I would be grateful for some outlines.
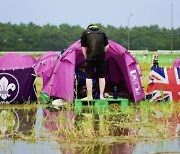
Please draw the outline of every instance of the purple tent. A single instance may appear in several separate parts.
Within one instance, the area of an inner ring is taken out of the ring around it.
[[[36,59],[29,55],[25,54],[19,54],[12,52],[13,53],[8,53],[3,56],[0,57],[0,68],[1,70],[6,69],[6,70],[9,69],[14,69],[18,68],[18,69],[22,68],[20,69],[24,68],[33,67],[36,62]]]
[[[26,101],[35,101],[37,100],[35,87],[34,83],[35,79],[34,66],[36,62],[36,59],[29,55],[22,55],[14,53],[9,53],[5,55],[0,57],[0,102],[1,104],[18,103],[22,103]]]
[[[107,67],[107,76],[106,74],[107,90],[111,89],[108,87],[109,83],[114,83],[118,85],[121,89],[122,94],[123,93],[129,98],[136,102],[144,98],[144,93],[143,89],[141,85],[140,72],[139,66],[135,58],[124,48],[118,44],[110,40],[109,41],[110,47],[106,53]],[[61,57],[58,61],[50,78],[48,80],[47,76],[49,76],[44,73],[43,80],[45,80],[42,90],[42,92],[47,94],[50,96],[61,98],[68,101],[73,102],[74,98],[75,76],[75,68],[80,67],[85,61],[81,48],[80,40],[79,40],[67,48],[61,56]]]
[[[36,64],[34,68],[35,72],[39,77],[43,77],[42,73],[43,75],[43,73],[49,71],[47,72],[51,72],[53,71],[56,64],[57,60],[59,57],[58,53],[57,53],[53,51],[50,51],[45,53],[40,57],[38,58]]]
[[[176,67],[180,67],[180,57],[176,58],[177,59],[173,62],[173,66]]]

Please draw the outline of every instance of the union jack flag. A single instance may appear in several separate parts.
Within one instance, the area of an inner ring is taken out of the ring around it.
[[[151,70],[149,78],[149,82],[147,87],[147,91],[146,98],[150,100],[150,101],[154,101],[159,102],[164,100],[165,101],[176,101],[174,102],[180,101],[180,67],[164,68],[156,67],[152,67]]]

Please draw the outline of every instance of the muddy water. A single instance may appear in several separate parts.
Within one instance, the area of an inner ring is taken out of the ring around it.
[[[28,154],[45,154],[43,153],[50,154],[59,154],[63,153],[68,154],[77,153],[95,153],[110,154],[108,153],[117,154],[131,154],[160,153],[172,153],[170,154],[176,153],[180,153],[180,138],[176,138],[174,139],[164,140],[164,141],[145,143],[147,142],[139,142],[135,144],[129,143],[109,143],[90,144],[82,145],[81,147],[77,145],[75,147],[71,144],[60,144],[56,142],[39,141],[35,144],[36,143],[29,143],[21,141],[16,141],[14,144],[13,141],[6,140],[0,141],[0,147],[1,145],[0,152],[2,154],[19,154],[23,153]]]
[[[71,124],[76,124],[77,128],[80,122],[78,117],[74,115],[73,111],[68,111],[64,110],[60,112],[58,111],[43,107],[28,109],[14,109],[16,108],[8,109],[0,109],[0,132],[1,130],[0,139],[0,154],[18,154],[22,153],[29,154],[48,154],[75,153],[98,153],[107,154],[111,153],[116,154],[126,154],[163,153],[167,152],[172,153],[180,153],[180,137],[178,133],[179,129],[179,123],[177,123],[177,127],[172,129],[172,135],[176,130],[176,136],[163,139],[157,139],[153,138],[149,140],[133,140],[121,139],[122,132],[117,131],[116,129],[115,133],[108,137],[106,135],[98,134],[101,136],[97,137],[86,138],[79,140],[73,140],[76,138],[77,134],[69,140],[65,140],[65,136],[61,133],[57,135],[58,130],[64,129],[69,130],[73,129],[74,125]],[[92,127],[89,122],[86,126],[85,131],[86,135],[91,135],[92,131],[98,129],[94,127],[97,123],[97,118]],[[98,123],[99,129],[103,133],[104,127],[100,123]],[[64,119],[58,118],[60,114],[64,117]],[[122,131],[127,136],[128,131]],[[99,122],[103,117],[98,117]]]

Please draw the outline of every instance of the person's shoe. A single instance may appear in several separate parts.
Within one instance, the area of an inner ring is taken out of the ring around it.
[[[112,98],[114,96],[107,93],[104,93],[104,97],[107,98]]]
[[[103,97],[100,97],[101,100],[105,100],[107,98]]]
[[[64,100],[60,99],[55,99],[57,100],[52,101],[52,105],[56,107],[58,107],[65,106],[66,102]]]
[[[89,101],[94,99],[91,97],[84,97],[86,98],[83,98],[80,100]]]

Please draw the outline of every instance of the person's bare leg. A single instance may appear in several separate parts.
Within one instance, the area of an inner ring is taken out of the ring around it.
[[[105,84],[105,78],[99,78],[99,82],[100,94],[100,99],[105,99],[103,95],[104,94]]]
[[[87,77],[86,81],[87,93],[87,98],[88,100],[92,100],[93,99],[92,94],[92,79],[88,79]]]

